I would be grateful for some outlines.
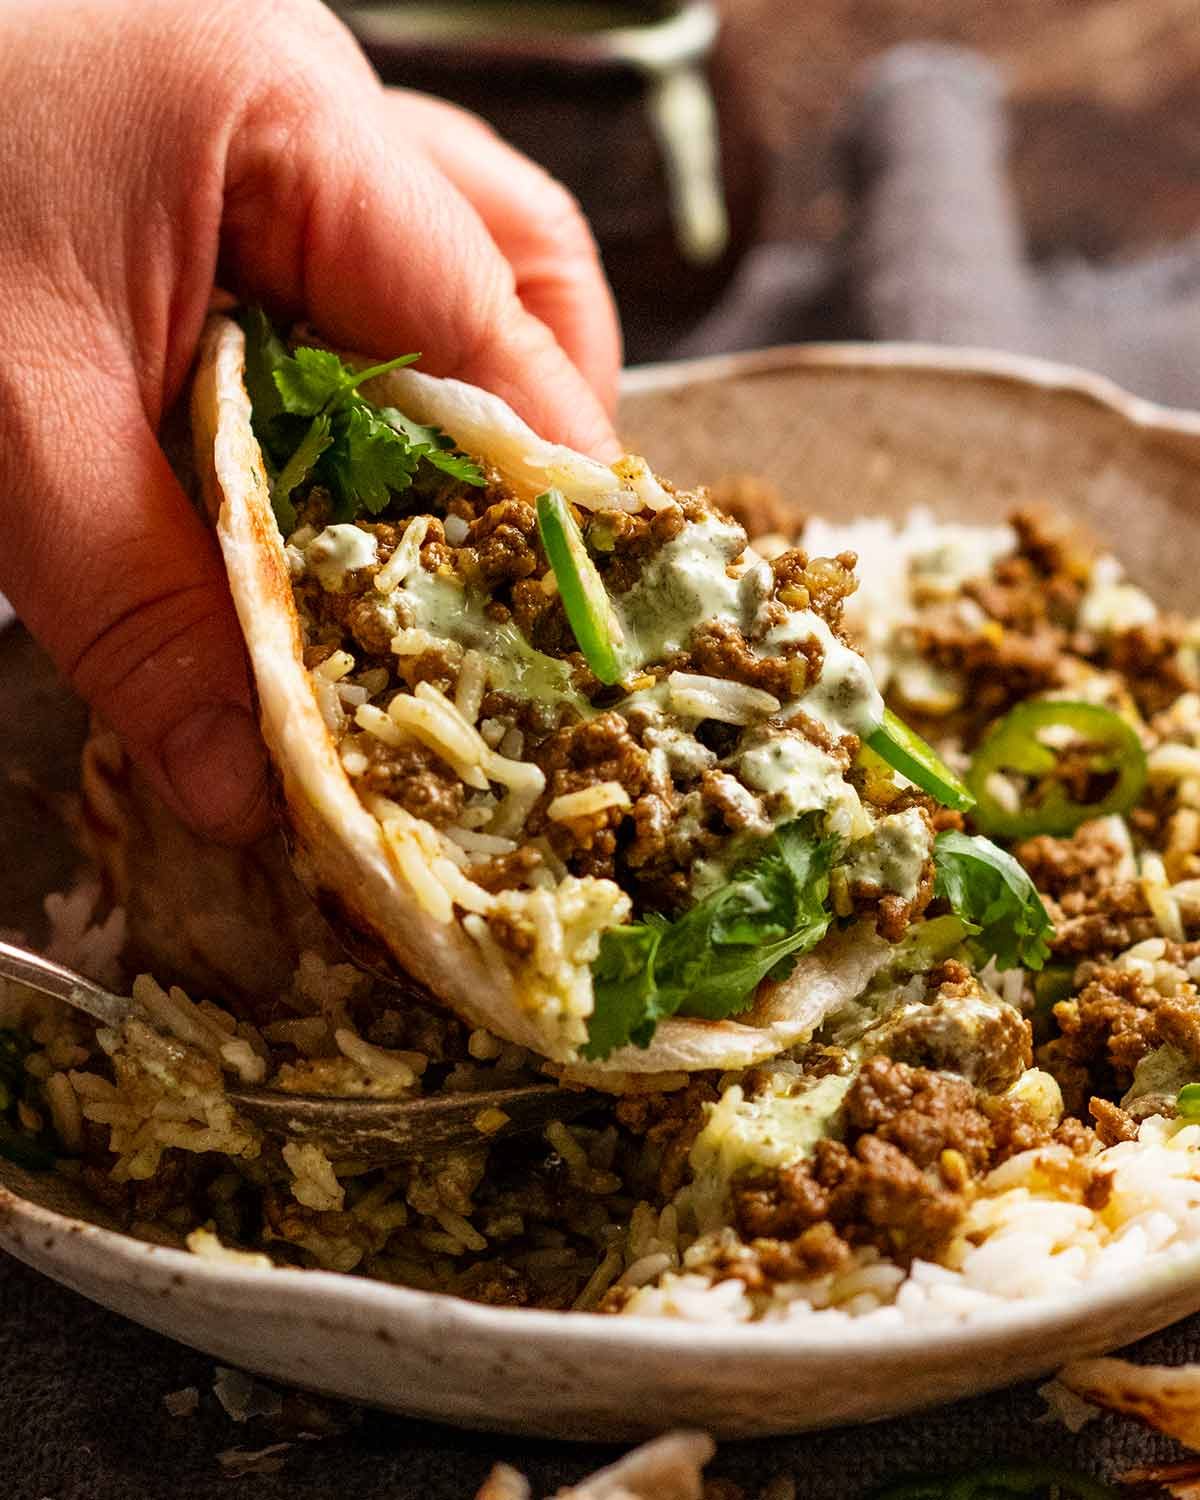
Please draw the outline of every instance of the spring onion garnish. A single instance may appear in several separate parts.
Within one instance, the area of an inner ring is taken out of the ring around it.
[[[973,819],[981,831],[1010,840],[1041,834],[1068,836],[1084,821],[1126,811],[1142,793],[1147,773],[1145,753],[1135,729],[1119,714],[1091,703],[1035,700],[1018,705],[992,728],[974,755],[966,779],[977,801]]]
[[[579,528],[562,494],[552,489],[537,497],[536,509],[539,532],[568,620],[580,649],[595,676],[607,686],[618,682],[622,674],[617,647],[623,637],[600,576],[588,552]]]
[[[961,811],[968,811],[973,807],[975,799],[971,792],[928,744],[889,709],[885,709],[883,719],[878,729],[866,739],[866,744],[875,754],[919,788],[932,796],[945,806]]]

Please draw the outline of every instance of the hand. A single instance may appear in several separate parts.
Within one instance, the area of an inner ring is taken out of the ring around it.
[[[619,360],[617,324],[590,236],[569,195],[471,116],[428,98],[382,89],[347,32],[317,0],[82,0],[9,0],[0,14],[0,426],[0,586],[76,687],[123,737],[160,793],[199,831],[231,842],[255,836],[266,827],[265,758],[251,710],[243,650],[217,547],[176,482],[155,436],[161,417],[180,396],[215,283],[266,305],[276,316],[310,319],[331,341],[382,356],[421,349],[423,368],[495,389],[545,435],[608,457],[617,451],[609,420]]]

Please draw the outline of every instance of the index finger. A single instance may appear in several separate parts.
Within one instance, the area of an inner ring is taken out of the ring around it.
[[[445,102],[403,89],[385,90],[385,106],[403,140],[417,139],[430,158],[472,205],[514,273],[518,297],[527,310],[546,324],[610,411],[614,410],[622,350],[618,316],[592,233],[575,199],[556,179],[505,142],[481,119]]]

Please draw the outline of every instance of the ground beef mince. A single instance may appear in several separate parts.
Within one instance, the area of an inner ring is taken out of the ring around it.
[[[776,597],[791,609],[810,609],[822,618],[836,634],[840,634],[844,602],[859,587],[855,570],[858,558],[854,552],[844,552],[833,558],[811,558],[801,549],[790,549],[771,560]]]
[[[795,1240],[821,1222],[828,1222],[848,1245],[871,1244],[905,1264],[915,1257],[933,1257],[946,1242],[965,1211],[968,1199],[958,1188],[949,1186],[939,1173],[924,1171],[897,1147],[874,1135],[861,1135],[853,1146],[829,1139],[818,1141],[811,1158],[781,1171],[769,1188],[749,1187],[735,1189],[735,1220],[740,1233],[755,1247],[760,1239]]]
[[[413,741],[396,748],[377,740],[363,736],[358,740],[369,762],[367,770],[358,778],[361,785],[373,792],[381,793],[402,806],[406,811],[439,827],[457,822],[463,810],[465,790],[460,779],[435,752]]]
[[[1138,1134],[1138,1122],[1125,1110],[1105,1099],[1094,1097],[1089,1102],[1088,1109],[1095,1122],[1097,1135],[1102,1145],[1107,1146],[1136,1139]]]
[[[768,1291],[774,1283],[808,1279],[833,1274],[844,1268],[852,1254],[852,1248],[828,1220],[821,1220],[791,1238],[757,1237],[749,1244],[740,1243],[720,1246],[705,1267],[716,1281],[738,1279],[752,1292]]]
[[[1093,1097],[1119,1099],[1130,1087],[1137,1064],[1159,1046],[1170,1045],[1200,1068],[1200,997],[1190,984],[1175,995],[1165,998],[1136,971],[1109,966],[1096,969],[1078,995],[1054,1005],[1053,1016],[1059,1034],[1038,1050],[1038,1063],[1058,1079],[1069,1113],[1082,1116]],[[1197,946],[1190,944],[1176,951],[1185,953]]]
[[[452,695],[459,676],[462,658],[462,652],[451,645],[438,644],[416,654],[395,658],[397,675],[410,688],[415,688],[419,682],[429,682],[448,695]]]
[[[1052,1130],[1013,1098],[986,1094],[958,1077],[878,1056],[867,1062],[848,1090],[839,1119],[843,1139],[820,1139],[809,1157],[770,1175],[733,1184],[735,1222],[744,1244],[728,1251],[715,1274],[740,1277],[754,1291],[775,1281],[822,1274],[843,1264],[853,1246],[871,1245],[902,1263],[939,1256],[971,1203],[981,1177],[1014,1154],[1046,1146],[1066,1146],[1072,1158],[1047,1153],[1038,1170],[1062,1177],[1074,1200],[1100,1206],[1110,1186],[1108,1173],[1094,1169],[1089,1158],[1097,1135],[1075,1118]]]
[[[898,1019],[884,1028],[883,1044],[889,1057],[901,1062],[957,1073],[984,1092],[999,1093],[1011,1085],[1032,1062],[1032,1033],[1030,1022],[1013,1006],[988,993],[962,963],[951,959],[930,973],[925,1002],[906,1008]]]
[[[544,857],[541,850],[534,846],[524,845],[509,854],[492,857],[470,867],[467,872],[468,878],[492,892],[519,888],[528,884],[532,874],[544,865]]]
[[[1074,962],[1082,958],[1100,958],[1114,956],[1128,947],[1158,935],[1158,923],[1151,913],[1142,886],[1126,879],[1099,888],[1092,895],[1070,891],[1059,903],[1050,898],[1044,903],[1054,926],[1054,932],[1049,941],[1054,961]]]
[[[494,594],[503,587],[545,571],[545,563],[538,538],[536,511],[530,503],[513,498],[507,498],[491,505],[471,523],[465,543],[453,551],[455,571],[469,584]]]
[[[676,493],[674,502],[649,516],[618,513],[599,516],[587,522],[587,537],[592,546],[597,568],[608,591],[618,595],[625,593],[639,580],[649,558],[662,547],[679,535],[688,521],[704,519],[710,512],[702,496]]]
[[[1117,881],[1128,860],[1127,848],[1103,822],[1084,823],[1071,837],[1061,838],[1041,835],[1021,841],[1012,850],[1013,855],[1024,867],[1041,894],[1053,897],[1060,902],[1071,895],[1086,900]]]
[[[975,1091],[965,1081],[880,1057],[869,1060],[851,1086],[843,1106],[844,1141],[822,1139],[811,1157],[779,1172],[768,1181],[734,1185],[736,1223],[748,1241],[792,1241],[825,1220],[847,1244],[872,1244],[904,1261],[936,1254],[952,1233],[969,1203],[969,1183],[988,1166],[995,1144],[990,1122],[977,1106]]]
[[[547,810],[555,798],[607,782],[619,782],[632,800],[640,796],[648,782],[649,760],[647,753],[634,739],[623,716],[610,712],[565,727],[548,736],[532,753],[546,776],[546,790],[526,825],[530,833],[546,833],[556,853],[578,874],[613,877],[617,844],[616,829],[626,816],[625,807],[612,807],[596,813],[564,821],[549,818]]]
[[[849,1142],[861,1134],[871,1133],[899,1148],[921,1168],[934,1166],[947,1149],[962,1155],[973,1175],[986,1165],[993,1143],[988,1121],[975,1105],[975,1091],[965,1080],[881,1057],[867,1061],[847,1094],[843,1110]]]
[[[954,724],[968,745],[974,744],[996,718],[1027,698],[1062,686],[1068,675],[1060,631],[1050,627],[1039,628],[1026,635],[998,626],[984,631],[955,619],[916,624],[907,633],[908,644],[920,655],[938,667],[958,675],[963,683],[962,698],[966,707]],[[945,733],[945,724],[934,723],[929,732]]]
[[[1178,616],[1168,616],[1112,634],[1087,654],[1105,669],[1119,673],[1143,714],[1150,716],[1168,708],[1184,693],[1193,690],[1196,685],[1192,676],[1183,669],[1180,660],[1180,649],[1188,632],[1188,622]]]
[[[769,693],[783,702],[796,698],[820,677],[823,654],[819,641],[814,637],[787,643],[787,650],[779,656],[758,657],[738,627],[729,621],[713,620],[693,631],[690,651],[678,669],[744,683]]]

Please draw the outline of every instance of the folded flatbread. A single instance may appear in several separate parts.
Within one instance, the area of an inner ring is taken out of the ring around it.
[[[249,652],[263,732],[278,776],[296,872],[327,914],[375,942],[391,961],[469,1023],[535,1051],[581,1079],[745,1066],[794,1045],[867,984],[930,895],[932,827],[922,802],[855,764],[858,746],[883,711],[865,662],[840,636],[841,598],[853,587],[852,558],[760,557],[703,492],[677,493],[635,458],[610,467],[537,437],[500,398],[460,382],[396,368],[363,387],[372,409],[413,443],[437,441],[481,466],[469,483],[429,465],[381,509],[354,513],[315,469],[282,530],[272,503],[278,468],[260,444],[246,378],[246,337],[238,323],[219,315],[207,327],[192,399],[197,466]]]

